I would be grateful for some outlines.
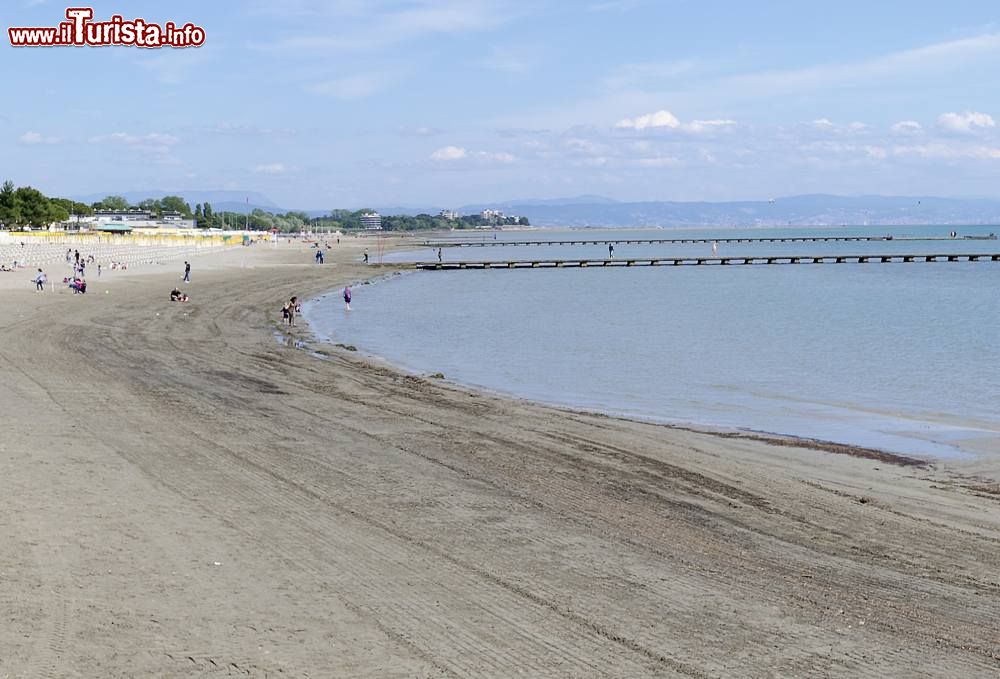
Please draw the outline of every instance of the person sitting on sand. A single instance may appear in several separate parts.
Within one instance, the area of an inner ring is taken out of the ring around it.
[[[174,302],[179,300],[181,296],[182,292],[175,287],[170,293],[170,301]]]

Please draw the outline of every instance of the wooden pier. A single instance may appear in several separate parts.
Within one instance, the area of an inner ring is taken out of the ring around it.
[[[687,244],[708,244],[714,242],[720,244],[757,243],[845,242],[936,241],[965,241],[996,240],[996,237],[984,236],[934,237],[843,236],[801,236],[799,237],[715,238],[647,239],[610,239],[590,240],[586,239],[505,241],[501,240],[424,242],[424,245],[431,248],[472,247],[566,246]]]
[[[674,257],[595,259],[545,259],[521,260],[417,262],[410,264],[413,268],[427,270],[510,269],[663,266],[774,265],[803,264],[837,264],[955,262],[974,262],[985,261],[1000,262],[1000,253],[976,253],[966,254],[947,253],[943,254],[857,254],[736,256],[714,257]]]

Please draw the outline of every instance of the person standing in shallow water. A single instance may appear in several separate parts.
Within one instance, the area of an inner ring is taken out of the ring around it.
[[[351,311],[351,307],[352,293],[350,286],[345,286],[343,293],[343,297],[345,304],[346,311]]]
[[[437,251],[437,256],[439,264],[441,262],[442,262],[443,257],[442,252],[442,248],[439,247]]]
[[[609,244],[608,248],[609,250],[609,259],[613,259],[614,257],[614,248],[613,244]]]

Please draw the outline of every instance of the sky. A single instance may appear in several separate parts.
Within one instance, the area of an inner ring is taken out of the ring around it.
[[[995,2],[743,0],[244,0],[240,2],[95,0],[95,20],[113,16],[203,26],[207,39],[201,48],[72,47],[12,48],[4,34],[0,46],[0,176],[60,196],[148,190],[256,190],[287,209],[387,206],[455,207],[466,204],[593,194],[620,200],[750,200],[811,193],[1000,197],[1000,6]],[[53,0],[4,0],[3,26],[56,26],[68,7]]]

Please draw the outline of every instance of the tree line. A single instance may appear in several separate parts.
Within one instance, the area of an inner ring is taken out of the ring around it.
[[[42,228],[53,223],[67,221],[71,214],[92,214],[93,210],[90,206],[64,198],[49,198],[33,187],[28,186],[15,188],[13,182],[8,180],[0,188],[0,228],[13,229],[25,227]]]
[[[89,205],[63,198],[49,198],[33,187],[15,187],[11,181],[5,181],[0,190],[0,228],[13,229],[26,227],[44,228],[54,223],[72,222],[73,218],[91,216],[98,210],[125,211],[136,208],[149,212],[155,219],[161,219],[166,214],[178,214],[185,219],[193,219],[198,227],[228,230],[249,229],[263,231],[277,230],[286,234],[317,229],[349,231],[366,229],[361,217],[373,213],[370,209],[355,210],[334,209],[328,215],[312,217],[301,211],[274,213],[257,208],[248,214],[228,211],[216,212],[209,203],[196,204],[194,209],[180,196],[168,196],[158,199],[146,199],[133,206],[122,196],[112,195]],[[383,231],[444,230],[518,225],[530,226],[526,217],[484,217],[479,214],[461,216],[454,219],[424,214],[414,216],[402,215],[382,216],[381,223]]]

